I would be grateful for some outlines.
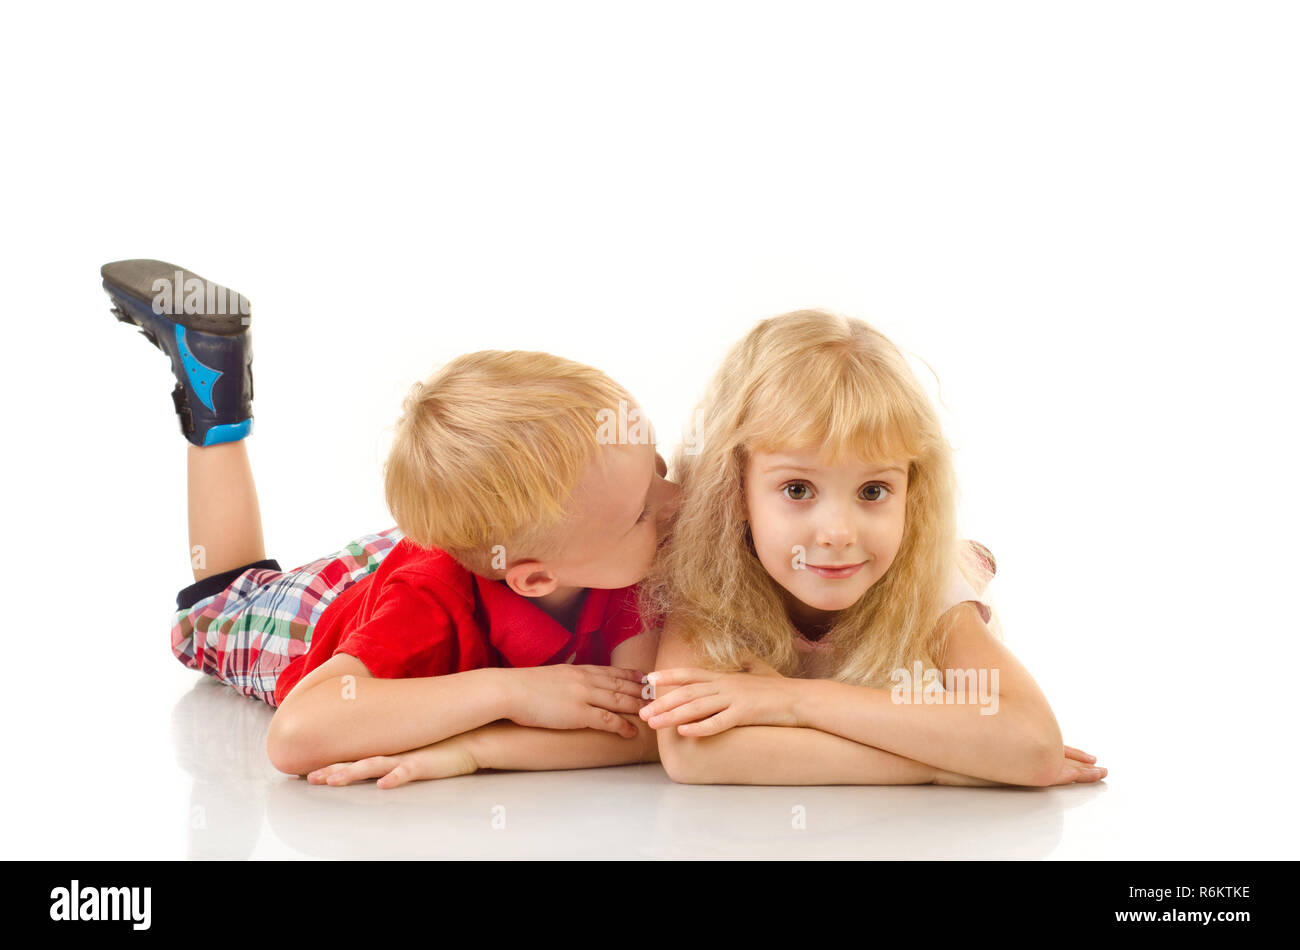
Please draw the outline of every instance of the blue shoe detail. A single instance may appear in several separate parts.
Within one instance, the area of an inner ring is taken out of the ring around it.
[[[223,374],[200,362],[191,352],[186,342],[186,328],[177,324],[175,328],[176,339],[180,357],[193,391],[210,412],[214,410],[213,393],[216,382]]]
[[[238,441],[251,433],[253,387],[251,338],[248,317],[221,313],[157,313],[150,300],[158,278],[174,280],[178,271],[187,276],[196,276],[165,262],[146,260],[112,262],[100,269],[104,288],[112,302],[115,319],[133,326],[168,357],[176,383],[171,395],[182,433],[193,445],[202,446]],[[248,310],[243,297],[226,290],[226,298],[240,301],[244,314]]]
[[[252,422],[251,418],[235,424],[216,425],[208,429],[204,437],[203,445],[206,446],[238,441],[248,436],[251,430]]]

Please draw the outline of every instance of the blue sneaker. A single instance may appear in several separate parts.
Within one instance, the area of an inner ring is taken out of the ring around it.
[[[169,356],[177,383],[172,394],[183,435],[194,445],[204,446],[241,440],[251,433],[253,387],[251,330],[251,309],[247,298],[169,263],[153,260],[124,260],[102,266],[103,287],[112,300],[114,315],[121,321],[137,326],[147,339]]]

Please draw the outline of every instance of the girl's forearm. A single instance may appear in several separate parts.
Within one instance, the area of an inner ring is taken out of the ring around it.
[[[592,729],[558,730],[521,726],[509,721],[495,722],[473,730],[465,736],[478,767],[508,770],[553,770],[576,769],[659,761],[655,731],[639,720],[624,717],[637,726],[638,733],[635,738],[627,738],[608,732]]]
[[[942,772],[930,765],[815,729],[795,727],[739,726],[716,735],[693,738],[680,737],[672,726],[660,732],[660,753],[666,769],[675,781],[691,784],[787,785],[903,785],[932,783]]]
[[[911,703],[895,702],[892,692],[827,680],[790,680],[795,696],[796,719],[801,725],[929,764],[941,770],[1016,785],[1037,785],[1047,783],[1059,769],[1063,749],[1060,733],[1049,710],[1031,715],[1006,697],[994,697],[994,702],[937,703],[923,701],[923,696],[913,693]]]

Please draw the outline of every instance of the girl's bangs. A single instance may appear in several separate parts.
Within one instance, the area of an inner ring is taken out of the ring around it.
[[[782,373],[783,379],[770,379],[772,391],[754,401],[768,410],[746,420],[744,443],[757,451],[816,451],[832,465],[848,459],[911,461],[920,455],[915,422],[908,402],[878,378],[870,379],[861,374],[840,371],[818,375]]]

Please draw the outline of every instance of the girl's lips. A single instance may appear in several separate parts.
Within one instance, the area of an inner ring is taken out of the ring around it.
[[[818,566],[805,563],[804,568],[822,577],[831,578],[844,578],[849,577],[856,573],[867,561],[840,567]]]

